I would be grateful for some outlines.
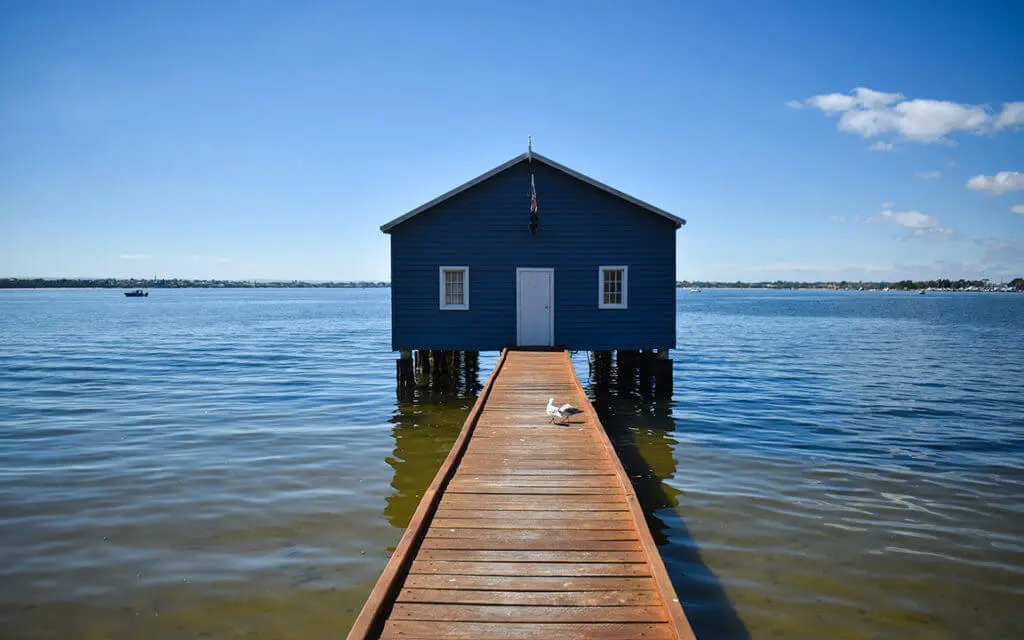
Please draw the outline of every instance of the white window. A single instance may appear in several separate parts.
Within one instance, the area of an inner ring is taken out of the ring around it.
[[[628,266],[599,266],[599,309],[626,309],[628,298]]]
[[[468,286],[468,267],[462,266],[441,266],[439,279],[440,289],[440,310],[469,310]]]

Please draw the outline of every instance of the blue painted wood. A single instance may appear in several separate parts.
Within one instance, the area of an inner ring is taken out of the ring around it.
[[[533,162],[541,228],[535,236],[528,231],[530,200],[530,166],[524,161],[396,226],[391,230],[392,314],[392,349],[496,350],[516,343],[516,267],[549,267],[555,269],[555,344],[576,350],[672,348],[675,344],[675,226],[672,222],[548,166]],[[439,266],[469,266],[469,311],[439,310]],[[598,265],[628,265],[628,309],[598,309]]]

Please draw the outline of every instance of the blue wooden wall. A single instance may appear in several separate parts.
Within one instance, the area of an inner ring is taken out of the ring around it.
[[[539,208],[540,231],[532,236],[528,229],[530,198],[530,169],[525,160],[391,229],[392,349],[496,350],[516,343],[516,267],[549,267],[555,270],[554,344],[577,350],[669,348],[675,347],[675,226],[672,222],[551,167],[533,161]],[[439,266],[444,266],[469,266],[469,311],[444,311],[439,309]],[[628,265],[628,309],[598,309],[598,265]]]

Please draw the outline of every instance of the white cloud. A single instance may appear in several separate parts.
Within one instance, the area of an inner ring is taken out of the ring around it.
[[[807,100],[807,106],[811,106],[826,112],[842,112],[852,109],[856,104],[855,99],[847,95],[834,93],[825,95],[815,96]]]
[[[885,93],[863,88],[855,88],[854,93],[857,104],[862,107],[869,109],[873,109],[887,106],[897,101],[902,100],[905,96],[900,93]]]
[[[959,104],[947,101],[925,100],[912,100],[895,105],[894,110],[898,116],[896,128],[904,137],[921,142],[931,142],[939,140],[953,131],[980,131],[990,123],[990,116],[983,107]]]
[[[143,260],[151,258],[151,254],[139,253],[124,253],[119,255],[119,259],[126,260]]]
[[[996,129],[1003,129],[1017,126],[1024,125],[1024,102],[1013,102],[1009,103],[1004,103],[1002,112],[997,119],[995,125]]]
[[[915,177],[925,180],[936,179],[941,176],[941,170],[934,170],[932,171],[915,172]]]
[[[875,151],[888,152],[893,149],[894,145],[887,142],[879,141],[872,144],[869,148],[870,150]]]
[[[990,133],[1024,124],[1024,102],[1004,103],[1002,111],[997,116],[988,105],[972,105],[934,99],[907,99],[902,93],[886,93],[860,87],[848,94],[836,93],[813,96],[801,102],[793,100],[786,104],[818,109],[827,115],[842,114],[837,125],[839,130],[870,138],[885,134],[894,134],[904,139],[924,143],[945,142],[947,135],[955,132]]]
[[[838,223],[843,223],[847,220],[847,216],[841,214],[839,215],[831,215],[830,219]]]
[[[1024,215],[1024,204],[1019,205],[1015,205],[1010,208],[1010,211],[1015,214]]]
[[[888,223],[905,229],[911,237],[925,237],[937,239],[948,239],[954,235],[953,229],[941,226],[938,218],[915,210],[901,211],[894,211],[891,203],[884,203],[881,210],[865,218],[864,222],[869,224],[874,223]]]
[[[1024,190],[1024,173],[1003,171],[998,173],[994,176],[977,175],[969,179],[966,186],[971,190],[987,192],[991,195],[999,195],[1013,191]]]

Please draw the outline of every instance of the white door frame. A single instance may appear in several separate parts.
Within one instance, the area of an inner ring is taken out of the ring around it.
[[[554,288],[555,284],[554,273],[554,268],[544,268],[530,267],[528,268],[516,268],[516,306],[517,328],[517,346],[521,346],[522,340],[522,318],[520,277],[520,273],[525,272],[545,272],[550,274],[550,283],[548,307],[549,309],[549,333],[547,346],[554,346]]]

